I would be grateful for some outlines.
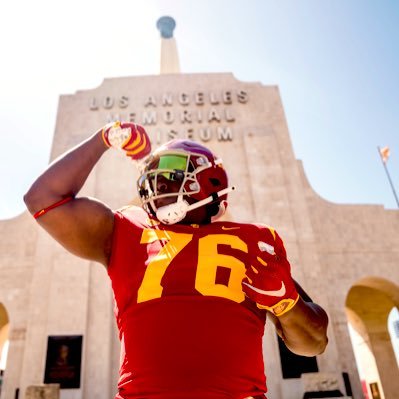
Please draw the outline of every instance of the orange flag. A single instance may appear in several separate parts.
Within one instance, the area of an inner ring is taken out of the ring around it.
[[[389,147],[384,147],[379,150],[380,151],[380,155],[382,159],[383,162],[386,163],[390,155],[390,151]]]

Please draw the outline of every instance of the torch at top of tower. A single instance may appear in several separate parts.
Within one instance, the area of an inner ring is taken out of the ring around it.
[[[156,25],[161,34],[161,37],[166,39],[174,37],[173,36],[173,30],[174,30],[176,26],[176,22],[175,21],[172,17],[168,16],[164,16],[160,18],[159,18]]]

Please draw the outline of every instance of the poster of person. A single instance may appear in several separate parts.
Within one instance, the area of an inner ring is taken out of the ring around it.
[[[80,388],[81,361],[82,355],[82,346],[83,336],[49,336],[48,341],[45,372],[44,383],[59,383],[61,389],[72,388]]]

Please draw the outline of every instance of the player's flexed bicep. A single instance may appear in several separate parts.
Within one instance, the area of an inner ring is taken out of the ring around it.
[[[89,198],[75,198],[57,207],[37,218],[38,223],[55,239],[70,252],[78,256],[88,259],[100,262],[106,266],[110,257],[111,249],[114,220],[114,215],[111,209],[101,202],[97,200]]]
[[[75,199],[93,168],[107,149],[113,147],[125,152],[127,156],[133,159],[139,159],[147,155],[151,148],[149,139],[144,129],[136,124],[115,122],[101,128],[89,138],[70,150],[66,152],[50,164],[48,168],[37,178],[23,198],[28,209],[35,217],[41,226],[47,230],[55,239],[71,252],[85,258],[97,261],[107,265],[110,254],[110,249],[113,227],[113,213],[107,206],[100,202],[92,199],[84,198]]]

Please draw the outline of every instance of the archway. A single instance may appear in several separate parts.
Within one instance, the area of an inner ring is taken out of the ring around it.
[[[371,399],[395,399],[399,390],[399,373],[388,327],[388,317],[392,309],[399,306],[399,287],[390,281],[377,277],[367,277],[354,284],[348,294],[346,302],[346,311],[356,360],[365,396]]]
[[[396,307],[391,310],[391,311],[388,317],[388,328],[396,359],[398,367],[399,369],[399,309]]]
[[[6,366],[6,362],[7,358],[8,350],[9,320],[8,315],[4,305],[0,302],[0,397],[1,395],[1,391],[4,373]]]

